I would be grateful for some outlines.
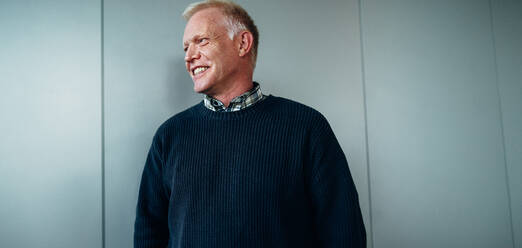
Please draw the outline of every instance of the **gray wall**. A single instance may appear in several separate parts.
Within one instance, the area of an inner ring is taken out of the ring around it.
[[[514,244],[515,247],[522,247],[522,132],[522,25],[522,1],[506,1],[494,0],[492,3],[492,14],[494,38],[497,66],[497,79],[499,90],[499,96],[501,108],[500,112],[502,119],[505,149],[506,175],[511,202],[512,228],[515,237]]]
[[[326,116],[347,155],[359,194],[371,247],[522,247],[522,73],[522,2],[513,0],[419,1],[332,0],[320,3],[316,1],[245,1],[237,1],[250,11],[261,32],[258,63],[254,79],[260,82],[265,93],[291,98],[316,108]],[[7,176],[0,184],[0,220],[0,247],[131,247],[135,207],[140,176],[154,131],[168,117],[200,101],[202,97],[192,92],[192,83],[184,69],[181,40],[185,22],[179,14],[190,1],[142,1],[103,0],[97,2],[63,1],[30,2],[0,1],[0,26],[2,33],[0,52],[0,117],[0,172]]]
[[[0,171],[2,177],[0,184],[0,247],[12,248],[27,247],[51,247],[55,248],[86,247],[100,247],[102,243],[102,190],[101,93],[101,23],[100,2],[74,1],[9,1],[1,0],[0,5]]]
[[[368,134],[368,143],[370,156],[373,226],[375,247],[512,247],[511,222],[504,153],[493,37],[489,2],[473,0],[465,1],[369,1],[363,1],[363,24]]]

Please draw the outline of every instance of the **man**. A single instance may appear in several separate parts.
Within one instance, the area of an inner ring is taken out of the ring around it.
[[[202,102],[170,118],[157,129],[144,168],[139,194],[134,239],[135,247],[300,247],[366,247],[366,235],[358,201],[358,196],[343,153],[327,121],[319,112],[296,102],[275,96],[262,94],[258,83],[252,81],[258,45],[258,30],[246,11],[234,3],[222,1],[206,1],[190,5],[184,12],[187,23],[183,38],[186,67],[194,83],[194,91],[205,94]]]

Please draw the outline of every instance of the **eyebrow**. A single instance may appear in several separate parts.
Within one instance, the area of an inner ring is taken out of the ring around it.
[[[183,42],[183,46],[184,48],[188,46],[189,43],[200,38],[203,35],[198,34],[196,35],[195,35],[189,39],[187,41]]]

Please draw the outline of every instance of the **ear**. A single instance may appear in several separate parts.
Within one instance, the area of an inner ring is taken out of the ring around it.
[[[239,56],[242,57],[248,54],[252,48],[253,42],[253,37],[252,33],[246,30],[245,30],[241,32],[238,37],[239,39]]]

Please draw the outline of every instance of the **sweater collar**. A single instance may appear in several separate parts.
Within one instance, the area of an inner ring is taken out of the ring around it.
[[[259,83],[253,82],[254,87],[250,90],[232,99],[228,107],[227,107],[220,101],[212,97],[205,95],[204,100],[204,106],[209,109],[215,112],[232,112],[241,110],[253,105],[258,102],[264,99],[266,97],[262,94]]]

